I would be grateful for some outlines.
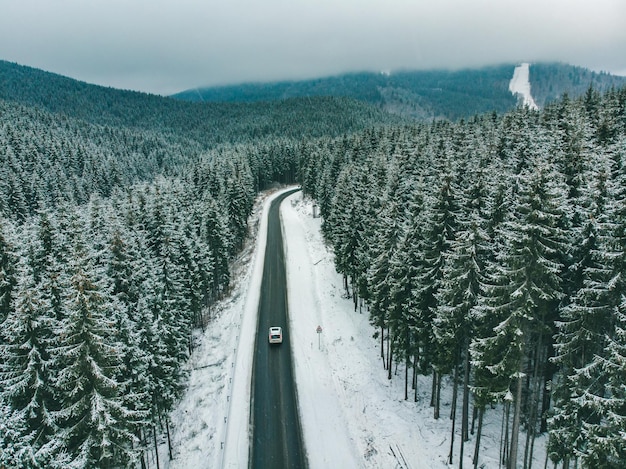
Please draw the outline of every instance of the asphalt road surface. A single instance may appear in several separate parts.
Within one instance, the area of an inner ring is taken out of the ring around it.
[[[288,315],[286,280],[282,234],[279,212],[280,203],[296,189],[277,197],[270,206],[268,217],[268,229],[263,276],[260,295],[258,327],[253,367],[252,414],[253,439],[250,466],[255,469],[269,469],[306,468],[307,465],[298,413],[291,355]],[[269,345],[268,332],[270,326],[279,326],[283,328],[283,343]]]

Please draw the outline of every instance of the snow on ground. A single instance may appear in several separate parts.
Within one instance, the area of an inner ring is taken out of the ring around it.
[[[341,276],[335,272],[332,253],[325,246],[320,231],[321,219],[312,217],[312,203],[297,193],[285,199],[281,207],[287,264],[289,315],[289,338],[293,351],[301,420],[310,469],[341,468],[434,468],[457,467],[459,462],[460,422],[455,433],[453,466],[447,466],[452,422],[450,418],[451,386],[449,380],[445,381],[442,391],[441,419],[435,420],[429,403],[431,381],[428,376],[418,378],[418,401],[414,403],[411,389],[408,400],[404,401],[404,367],[400,364],[394,371],[393,380],[388,380],[380,357],[379,340],[373,339],[374,329],[369,323],[367,313],[355,312],[351,298],[345,298]],[[201,343],[192,356],[189,390],[172,415],[173,461],[168,460],[166,440],[161,438],[160,460],[162,468],[248,467],[250,382],[257,308],[266,238],[266,214],[269,201],[282,191],[266,197],[257,206],[252,223],[257,243],[251,243],[237,263],[236,277],[231,297],[220,305],[206,333],[197,338]],[[497,469],[502,415],[501,406],[486,412],[480,454],[480,466]],[[535,466],[542,467],[545,457],[545,437],[540,437],[535,444]],[[471,435],[464,452],[464,467],[472,467],[475,437]],[[524,435],[520,435],[520,459],[523,455]]]
[[[523,63],[515,68],[513,76],[509,84],[509,89],[512,94],[521,96],[523,100],[523,104],[528,106],[531,109],[538,109],[538,108],[531,94],[531,88],[529,80],[529,63]]]

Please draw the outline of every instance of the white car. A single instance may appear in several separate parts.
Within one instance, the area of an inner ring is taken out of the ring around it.
[[[281,344],[283,340],[282,332],[282,328],[280,327],[270,327],[269,330],[269,343],[272,344]]]

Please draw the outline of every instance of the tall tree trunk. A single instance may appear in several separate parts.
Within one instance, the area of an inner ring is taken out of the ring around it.
[[[169,459],[170,461],[173,460],[172,448],[170,431],[169,428],[169,418],[168,416],[165,420],[166,430],[168,443]]]
[[[437,419],[440,417],[440,397],[441,387],[442,375],[438,372],[436,372],[436,380],[435,399],[434,418]]]
[[[517,459],[520,423],[521,417],[521,404],[523,384],[523,379],[522,366],[521,365],[518,373],[516,394],[511,439],[511,445],[508,469],[516,469],[517,465]]]
[[[478,469],[479,454],[482,431],[483,417],[485,409],[483,406],[478,409],[478,426],[476,434],[476,441],[474,453],[473,460],[474,469]]]
[[[475,423],[478,416],[478,409],[475,403],[474,403],[472,415],[472,420],[471,429],[470,431],[473,436],[475,432]]]
[[[408,347],[407,345],[407,350],[405,353],[405,392],[404,401],[408,400],[408,378],[409,374],[410,356],[408,351]]]
[[[460,456],[460,462],[459,469],[462,469],[464,452],[464,448],[465,442],[469,440],[469,434],[468,430],[469,424],[469,370],[470,372],[469,353],[468,348],[464,346],[463,357],[464,374],[463,383],[463,391],[462,414],[461,433]]]
[[[503,418],[502,423],[501,434],[500,457],[500,464],[508,467],[509,436],[510,405],[511,403],[507,400],[504,404]]]
[[[158,446],[156,432],[156,426],[154,425],[152,426],[153,436],[153,441],[155,450],[155,454],[157,469],[160,469],[159,455],[158,450]]]
[[[524,458],[524,468],[532,469],[532,461],[536,431],[537,412],[539,403],[539,397],[541,390],[541,383],[539,378],[540,372],[540,368],[543,369],[544,358],[543,347],[543,334],[539,333],[535,354],[535,359],[532,382],[532,393],[529,399],[530,405],[528,420]]]
[[[140,461],[141,469],[147,469],[146,461],[145,456],[145,436],[143,431],[140,427],[140,429],[138,429],[136,435],[138,439],[141,448],[141,452]]]
[[[458,365],[455,365],[453,372],[453,389],[452,402],[450,412],[450,420],[455,419],[456,413],[456,409],[458,398]]]
[[[413,371],[413,384],[412,382],[414,393],[414,402],[418,402],[417,378],[417,362],[419,357],[417,352],[414,356]]]
[[[380,343],[380,352],[384,367],[386,366],[386,364],[384,352],[384,336],[385,338],[384,331],[384,322],[385,321],[381,320],[380,331],[381,342]]]
[[[468,348],[465,348],[464,353],[464,367],[463,390],[462,424],[462,441],[469,441],[469,390],[470,368],[469,352]]]
[[[547,420],[548,411],[549,411],[551,403],[551,393],[550,388],[553,377],[552,373],[545,373],[543,381],[543,391],[541,412],[540,419],[540,433],[544,433],[548,431]],[[551,368],[550,363],[547,367]]]
[[[431,393],[431,397],[430,406],[435,408],[436,390],[437,376],[437,372],[433,367],[432,380]]]
[[[451,412],[450,417],[452,421],[451,432],[451,437],[450,450],[448,460],[448,464],[452,464],[453,462],[454,439],[455,435],[456,415],[457,400],[458,388],[458,365],[454,365],[453,382],[453,394],[451,408]]]
[[[389,329],[388,330],[388,340],[387,338],[388,344],[388,380],[391,380],[392,376],[392,372],[393,350],[393,342],[390,338],[391,333]]]

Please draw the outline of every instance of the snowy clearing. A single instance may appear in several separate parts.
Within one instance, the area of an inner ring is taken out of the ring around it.
[[[513,76],[509,84],[509,89],[512,94],[521,96],[523,100],[523,104],[534,110],[538,109],[538,108],[531,94],[531,88],[529,80],[529,63],[523,63],[515,68]]]

